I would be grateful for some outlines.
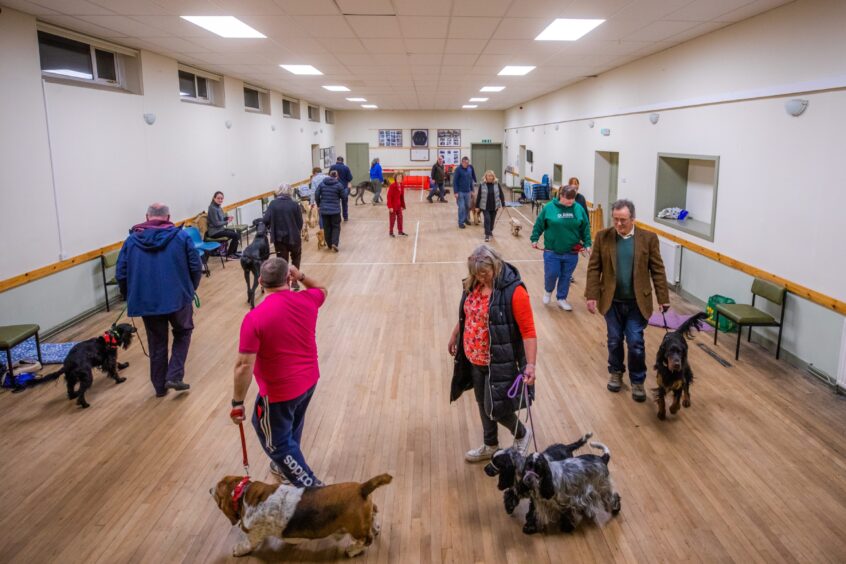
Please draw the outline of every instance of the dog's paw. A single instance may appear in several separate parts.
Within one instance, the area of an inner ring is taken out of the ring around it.
[[[612,506],[611,511],[613,515],[618,514],[621,510],[621,499],[620,495],[615,493],[612,502]]]
[[[76,392],[69,392],[67,395],[69,400],[75,399],[78,397],[78,393]]]
[[[672,403],[669,409],[669,410],[671,414],[675,414],[679,411],[680,407],[681,406],[677,403]]]
[[[659,420],[665,420],[666,418],[666,412],[663,410],[661,410],[657,412],[657,416]]]
[[[527,523],[523,525],[522,531],[523,533],[529,535],[535,534],[539,532],[539,530],[536,524],[531,523]]]
[[[691,406],[691,402],[690,398],[684,398],[682,402],[683,407],[688,408]]]
[[[519,504],[519,498],[513,491],[509,491],[504,494],[503,498],[506,514],[512,514],[513,512]]]
[[[574,532],[575,528],[573,524],[569,518],[565,516],[562,516],[559,523],[560,530],[565,533],[569,533]]]
[[[125,362],[121,363],[117,363],[117,368],[120,370],[122,370],[128,367],[129,367],[129,362]]]
[[[252,552],[252,547],[251,543],[247,540],[243,540],[233,547],[232,555],[238,557],[247,555]]]
[[[126,381],[126,378],[124,377],[119,377],[115,378],[115,383],[118,384],[122,383]]]
[[[365,551],[366,547],[363,542],[355,541],[346,548],[345,551],[346,555],[351,558],[361,555]]]
[[[90,407],[90,404],[86,402],[78,402],[78,406],[79,404],[80,408],[85,409]]]

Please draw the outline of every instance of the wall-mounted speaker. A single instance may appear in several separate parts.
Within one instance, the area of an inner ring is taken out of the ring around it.
[[[531,163],[533,163],[533,151],[531,150],[527,150],[526,153],[526,162]]]

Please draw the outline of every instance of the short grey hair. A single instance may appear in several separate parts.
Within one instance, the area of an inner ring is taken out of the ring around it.
[[[470,293],[477,283],[476,276],[479,271],[488,269],[492,270],[494,281],[499,277],[503,269],[504,261],[499,253],[487,244],[481,244],[472,252],[467,261],[469,275],[464,281],[464,290]]]
[[[290,184],[286,183],[281,183],[278,187],[276,191],[276,196],[290,196],[292,192],[292,188]]]
[[[287,281],[289,268],[286,260],[276,257],[270,257],[262,264],[260,272],[260,281],[263,288],[278,288],[286,285]]]
[[[625,208],[629,209],[630,216],[633,220],[635,217],[635,206],[631,200],[625,199],[619,199],[613,203],[611,207],[613,212],[615,210],[619,210]]]
[[[164,204],[160,203],[154,203],[148,207],[146,215],[150,217],[170,217],[170,211],[168,206]]]

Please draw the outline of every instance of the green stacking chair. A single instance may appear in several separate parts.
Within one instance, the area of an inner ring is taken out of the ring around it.
[[[752,283],[752,304],[717,304],[715,310],[716,314],[715,321],[715,332],[714,343],[717,344],[717,339],[720,316],[728,318],[738,326],[738,334],[735,360],[739,360],[740,341],[743,327],[749,327],[748,336],[748,341],[751,341],[752,327],[765,326],[775,326],[779,327],[776,354],[776,360],[780,355],[780,348],[785,311],[786,288],[776,284],[757,278]],[[781,307],[780,319],[776,320],[772,315],[754,307],[757,295]]]
[[[115,267],[119,256],[119,249],[106,254],[100,255],[101,267],[101,272],[103,280],[105,299],[106,307],[106,311],[110,311],[109,286],[114,286],[118,285],[114,273],[109,277],[107,277],[107,269]]]
[[[12,362],[11,349],[17,345],[30,338],[35,336],[37,349],[38,361],[43,364],[41,351],[39,334],[40,328],[38,324],[22,324],[20,325],[0,326],[0,349],[6,352],[7,367],[9,372],[11,383],[11,387],[15,389],[15,376],[12,367]]]

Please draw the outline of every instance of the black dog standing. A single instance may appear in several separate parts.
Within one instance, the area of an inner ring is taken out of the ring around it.
[[[93,380],[92,370],[96,367],[103,371],[118,384],[124,382],[125,378],[118,376],[118,371],[125,368],[130,364],[117,362],[117,353],[119,346],[126,350],[131,343],[136,330],[131,324],[119,324],[113,326],[101,336],[83,341],[75,345],[69,352],[60,370],[44,376],[43,381],[53,380],[64,373],[67,385],[68,399],[76,399],[79,406],[84,408],[90,407],[85,398],[85,392],[91,387]],[[79,384],[78,391],[75,387]]]
[[[270,251],[269,243],[267,239],[267,230],[264,222],[260,219],[255,219],[252,224],[256,227],[255,239],[243,250],[240,261],[247,286],[247,300],[250,304],[252,310],[255,306],[255,293],[258,286],[261,266],[265,260],[269,259]],[[251,283],[251,273],[253,278]]]
[[[706,312],[700,312],[688,319],[675,332],[667,332],[657,353],[655,367],[658,387],[654,390],[658,409],[657,417],[663,421],[666,417],[665,395],[669,392],[673,393],[673,402],[670,407],[670,414],[676,414],[680,408],[680,404],[687,408],[691,406],[690,387],[693,381],[693,374],[688,361],[688,347],[686,339],[690,338],[692,329],[699,329],[699,322],[708,317]]]

